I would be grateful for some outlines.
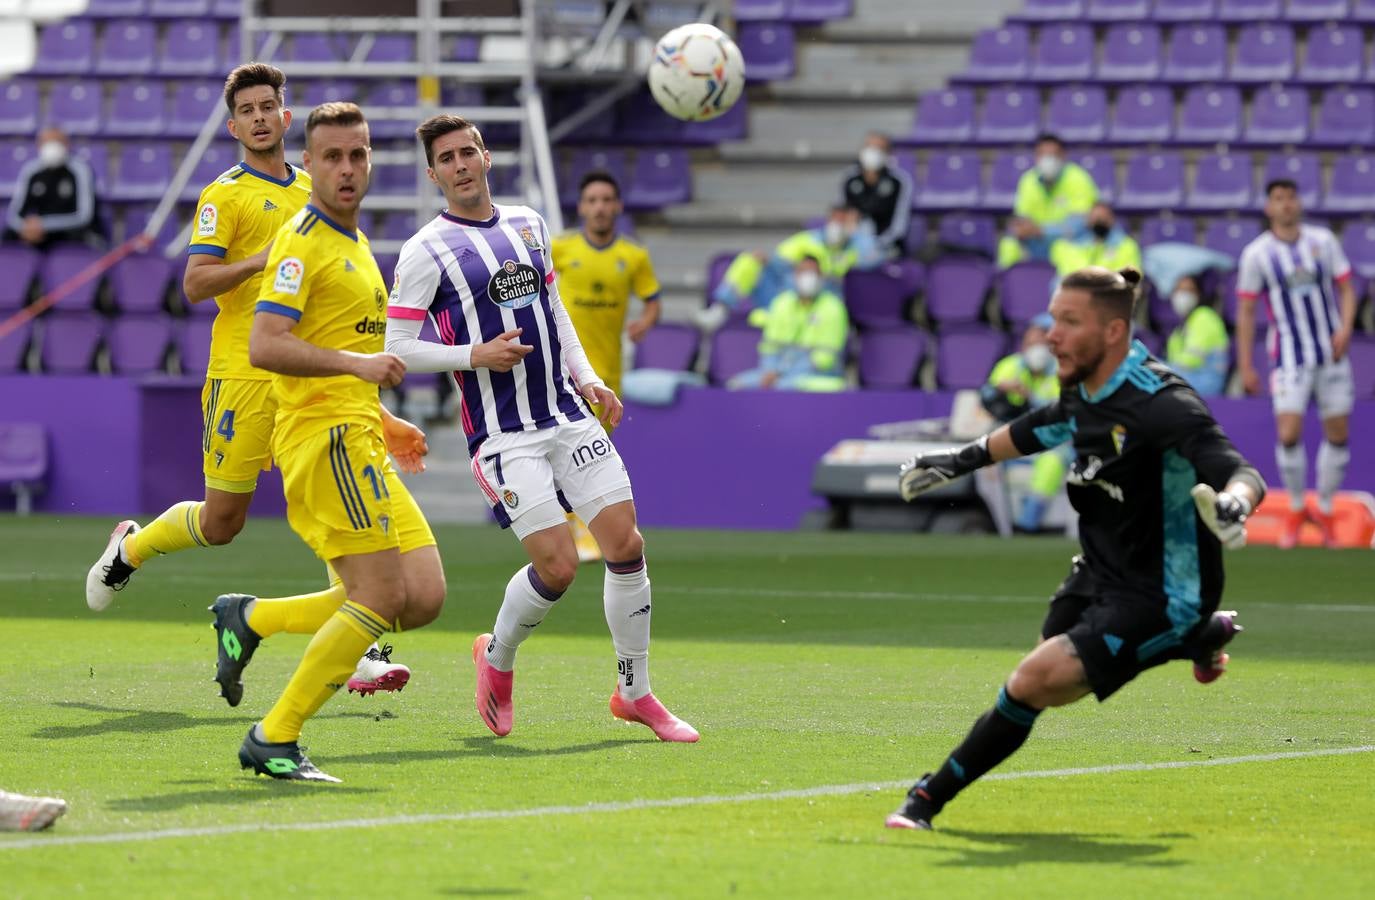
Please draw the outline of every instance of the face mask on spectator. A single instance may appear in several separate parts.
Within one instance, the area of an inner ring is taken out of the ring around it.
[[[865,146],[859,152],[859,162],[864,171],[875,172],[884,168],[887,161],[887,154],[880,148],[873,146]]]
[[[66,146],[63,142],[55,140],[49,140],[40,145],[38,152],[38,157],[44,168],[55,168],[65,163],[68,157],[68,151]]]
[[[1170,299],[1171,305],[1177,316],[1185,318],[1195,309],[1198,303],[1198,296],[1195,292],[1188,290],[1177,290],[1172,294]]]
[[[813,271],[805,271],[795,274],[795,288],[798,295],[804,298],[813,298],[818,294],[821,286],[820,274]]]
[[[1045,374],[1049,372],[1054,365],[1055,361],[1054,357],[1048,346],[1044,344],[1034,344],[1023,352],[1024,359],[1028,367],[1034,372]]]
[[[1057,154],[1044,154],[1036,158],[1035,166],[1040,177],[1048,181],[1053,180],[1059,175],[1063,167],[1063,162]]]
[[[1090,226],[1092,233],[1101,239],[1105,238],[1109,235],[1113,227],[1111,223],[1103,221],[1095,221]]]
[[[839,247],[845,244],[848,236],[844,224],[837,220],[828,220],[824,227],[824,239],[827,245],[831,247]]]

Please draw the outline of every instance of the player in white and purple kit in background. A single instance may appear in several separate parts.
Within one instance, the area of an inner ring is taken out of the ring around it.
[[[1318,506],[1311,514],[1329,547],[1333,545],[1333,496],[1343,481],[1350,456],[1348,444],[1348,419],[1354,403],[1354,386],[1348,351],[1353,330],[1357,304],[1349,263],[1337,238],[1326,228],[1301,223],[1302,211],[1296,183],[1284,178],[1267,183],[1264,210],[1271,228],[1242,250],[1237,285],[1238,307],[1236,327],[1237,366],[1247,393],[1259,393],[1261,382],[1252,362],[1257,298],[1266,297],[1271,321],[1267,342],[1272,364],[1270,386],[1277,430],[1276,464],[1291,501],[1280,546],[1293,548],[1305,517],[1306,451],[1302,441],[1303,416],[1311,397],[1316,398],[1324,435],[1316,459]]]
[[[600,404],[608,425],[618,424],[623,405],[591,367],[559,297],[549,252],[550,237],[543,217],[525,206],[493,207],[487,177],[492,162],[477,128],[461,117],[440,114],[416,129],[429,161],[428,177],[443,190],[448,207],[412,237],[401,250],[388,309],[386,350],[404,359],[410,372],[453,372],[474,475],[500,523],[514,531],[532,560],[510,579],[492,633],[479,635],[472,646],[477,675],[475,703],[482,720],[498,737],[511,731],[513,671],[517,649],[573,582],[579,562],[565,510],[576,512],[588,525],[606,555],[604,607],[617,658],[618,679],[609,704],[615,717],[648,725],[662,741],[696,742],[699,732],[669,712],[651,693],[647,659],[650,629],[651,594],[629,478],[619,454],[587,404]],[[418,339],[425,317],[432,319],[443,343]]]

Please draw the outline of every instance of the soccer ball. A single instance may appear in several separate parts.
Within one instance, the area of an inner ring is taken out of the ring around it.
[[[658,105],[675,118],[688,121],[705,121],[715,118],[730,109],[738,99],[744,87],[745,71],[743,58],[735,42],[719,29],[709,24],[698,23],[681,26],[667,33],[658,41],[648,75],[649,88]]]

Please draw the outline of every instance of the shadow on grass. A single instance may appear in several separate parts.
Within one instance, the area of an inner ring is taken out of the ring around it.
[[[327,762],[338,763],[388,764],[473,757],[524,758],[573,755],[598,752],[636,743],[655,743],[638,738],[606,739],[594,742],[548,747],[532,747],[519,744],[490,735],[466,737],[459,739],[464,746],[460,748],[445,749],[380,751],[371,753],[330,755]]]
[[[82,710],[110,715],[105,719],[78,725],[52,725],[37,729],[31,736],[42,739],[59,740],[116,733],[132,733],[141,734],[171,732],[207,726],[248,725],[256,722],[257,718],[238,715],[200,716],[178,711],[152,710],[114,707],[80,701],[59,701],[53,705],[63,708]],[[398,718],[388,711],[380,709],[376,712],[340,710],[321,713],[313,718],[320,719],[351,718],[377,720]]]
[[[355,796],[382,792],[382,788],[333,784],[325,785],[260,778],[250,779],[245,773],[244,779],[214,787],[217,783],[209,780],[168,782],[168,784],[193,785],[201,789],[170,792],[138,797],[116,798],[106,803],[107,808],[116,812],[162,812],[194,807],[232,806],[280,801],[295,801],[312,794],[322,797],[341,793]]]
[[[1161,867],[1183,866],[1181,861],[1155,858],[1170,851],[1174,845],[1168,842],[1124,841],[1113,835],[1091,834],[1018,832],[981,832],[942,828],[936,833],[971,842],[976,846],[958,846],[926,844],[904,844],[900,846],[952,854],[935,865],[954,868],[975,867],[1005,867],[1041,863],[1088,863]],[[1193,837],[1189,835],[1170,835],[1175,839]]]

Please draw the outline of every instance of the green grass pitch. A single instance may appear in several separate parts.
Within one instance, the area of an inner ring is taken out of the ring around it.
[[[523,557],[511,535],[480,526],[438,529],[451,590],[437,625],[393,641],[415,675],[404,693],[363,699],[341,693],[307,727],[303,743],[340,785],[281,783],[240,772],[235,754],[246,727],[268,709],[299,659],[305,637],[273,637],[247,670],[244,705],[230,710],[216,694],[208,603],[231,588],[267,595],[309,591],[323,582],[322,568],[280,521],[254,521],[231,547],[153,560],[104,615],[83,605],[83,574],[111,527],[106,519],[0,518],[0,788],[65,795],[72,809],[50,834],[0,836],[0,896],[343,896],[348,895],[543,897],[1173,897],[1350,897],[1375,895],[1375,591],[1375,557],[1368,553],[1250,549],[1230,555],[1227,605],[1243,612],[1230,674],[1212,686],[1197,686],[1184,662],[1154,669],[1103,706],[1089,701],[1042,716],[1024,750],[946,809],[933,834],[883,830],[906,782],[941,763],[1036,637],[1046,598],[1066,571],[1072,545],[1062,541],[803,533],[651,532],[646,536],[654,591],[653,685],[659,697],[703,732],[699,745],[665,745],[606,711],[615,665],[601,612],[601,570],[588,566],[519,656],[514,733],[496,740],[472,709],[471,638],[490,627],[504,584]],[[1139,763],[1142,767],[1046,777],[1020,774]]]

